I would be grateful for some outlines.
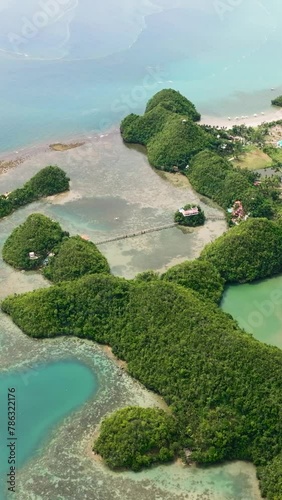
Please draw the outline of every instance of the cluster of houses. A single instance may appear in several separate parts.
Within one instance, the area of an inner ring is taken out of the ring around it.
[[[232,219],[231,219],[234,224],[237,225],[242,221],[245,220],[243,221],[247,220],[248,216],[249,215],[245,213],[242,203],[240,200],[236,200],[232,208],[228,209],[228,212],[232,214]]]
[[[29,259],[31,260],[35,260],[39,259],[39,256],[34,252],[29,252]],[[48,257],[45,258],[43,262],[43,265],[47,265],[49,261],[49,258],[54,256],[56,254],[52,253],[50,253],[49,252]]]

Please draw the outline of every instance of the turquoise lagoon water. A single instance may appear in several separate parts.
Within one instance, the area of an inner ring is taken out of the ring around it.
[[[42,450],[42,446],[50,432],[57,424],[61,423],[62,419],[81,406],[94,395],[98,388],[97,380],[92,370],[76,360],[67,360],[58,362],[32,366],[24,370],[0,374],[0,399],[1,415],[0,438],[1,442],[0,453],[0,477],[3,478],[8,471],[8,463],[9,451],[7,438],[10,437],[8,431],[8,392],[10,388],[15,395],[16,403],[15,437],[17,438],[16,445],[16,465],[17,471],[29,459]],[[2,483],[0,498],[4,488]]]
[[[260,341],[282,348],[282,276],[278,276],[273,278],[254,283],[228,287],[225,293],[222,303],[222,309],[233,316],[238,322],[241,327]]]
[[[21,6],[14,0],[4,0],[0,9],[0,65],[1,69],[0,90],[1,134],[0,151],[7,151],[36,143],[63,139],[67,136],[102,131],[118,123],[121,117],[128,113],[141,111],[149,97],[162,88],[172,87],[181,91],[194,100],[201,112],[215,115],[246,114],[268,109],[274,93],[270,90],[273,86],[277,93],[281,93],[282,78],[278,61],[282,50],[281,28],[282,18],[282,6],[275,0],[246,0],[231,8],[229,0],[221,2],[206,0],[139,0],[105,1],[75,0],[48,0],[39,3],[35,0],[26,0]],[[53,4],[53,14],[42,14],[41,5]]]

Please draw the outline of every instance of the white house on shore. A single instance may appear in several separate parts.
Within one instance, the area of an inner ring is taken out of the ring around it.
[[[179,214],[180,213],[185,217],[187,217],[199,214],[199,210],[198,207],[193,207],[193,208],[186,210],[183,209],[185,208],[180,208],[179,210]]]

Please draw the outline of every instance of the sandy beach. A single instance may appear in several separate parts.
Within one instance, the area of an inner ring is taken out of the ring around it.
[[[14,151],[0,152],[0,174],[4,173],[36,155],[50,151],[59,152],[63,152],[72,149],[78,148],[93,141],[119,132],[119,127],[115,126],[103,133],[91,132],[88,134],[62,138],[56,143],[49,144],[47,143],[40,143],[28,146]],[[207,125],[220,128],[225,128],[230,129],[235,125],[239,125],[243,124],[252,127],[256,127],[264,123],[268,123],[282,120],[282,108],[273,107],[273,109],[266,111],[259,111],[253,115],[245,116],[229,116],[224,117],[216,116],[202,115],[199,125]]]
[[[252,127],[256,127],[264,123],[268,123],[280,120],[282,120],[282,108],[273,107],[273,110],[267,111],[259,111],[253,115],[245,116],[240,116],[218,117],[214,116],[202,115],[200,125],[209,125],[215,127],[224,128],[231,128],[235,125],[239,125],[243,124]]]
[[[2,174],[36,155],[50,151],[59,152],[63,152],[71,149],[78,148],[96,139],[102,138],[119,131],[119,127],[112,127],[111,129],[102,134],[93,132],[86,135],[73,137],[67,137],[62,140],[52,144],[44,143],[36,144],[25,147],[15,151],[5,152],[0,153],[0,174]],[[235,125],[239,125],[243,124],[247,126],[256,127],[264,123],[268,123],[282,120],[282,108],[273,108],[273,110],[262,112],[257,112],[256,114],[248,116],[223,117],[203,115],[199,124],[202,125],[207,125],[220,128],[225,128],[230,129]]]

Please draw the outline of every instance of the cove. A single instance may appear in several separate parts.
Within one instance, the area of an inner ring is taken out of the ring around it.
[[[0,377],[0,402],[1,412],[0,439],[1,443],[0,452],[0,474],[1,478],[0,493],[0,499],[7,490],[3,482],[9,469],[8,462],[9,447],[7,447],[8,427],[7,413],[8,409],[8,389],[15,389],[16,405],[15,437],[17,437],[16,444],[16,469],[22,467],[26,461],[40,452],[51,432],[62,420],[96,394],[98,387],[98,382],[94,374],[88,366],[75,360],[70,359],[57,362],[50,362],[45,364],[35,365],[25,370],[2,373]]]
[[[238,322],[240,326],[260,341],[269,344],[282,348],[282,276],[278,276],[273,278],[249,284],[237,285],[228,287],[224,295],[221,306],[224,311],[232,315]]]

